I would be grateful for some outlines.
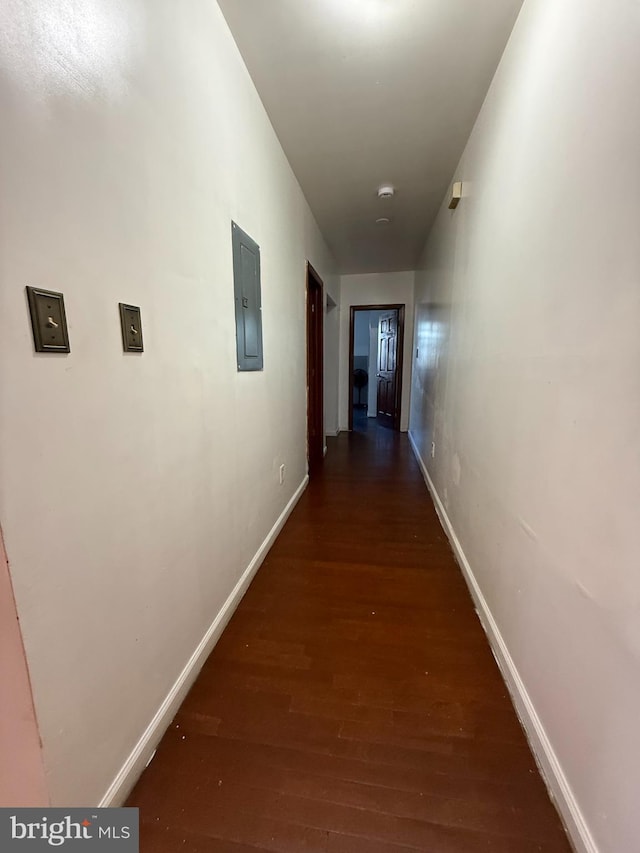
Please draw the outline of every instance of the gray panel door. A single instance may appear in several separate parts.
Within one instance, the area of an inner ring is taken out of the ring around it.
[[[237,355],[238,371],[257,371],[263,369],[263,352],[261,307],[260,248],[236,223],[232,223],[233,262],[234,278]]]

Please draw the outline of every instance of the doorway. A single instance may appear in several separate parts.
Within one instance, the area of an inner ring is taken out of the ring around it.
[[[321,465],[324,457],[323,368],[324,302],[322,281],[310,263],[307,262],[307,277],[306,281],[307,301],[307,430],[308,464],[310,478],[316,473]]]
[[[377,424],[398,431],[400,427],[402,392],[402,374],[405,306],[400,304],[350,306],[349,364],[349,430],[365,428],[369,419],[375,418]]]

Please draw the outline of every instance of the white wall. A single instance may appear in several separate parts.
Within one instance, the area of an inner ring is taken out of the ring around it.
[[[354,320],[354,356],[369,356],[369,336],[370,312],[366,311],[356,312]]]
[[[67,805],[98,803],[306,474],[305,261],[310,259],[330,291],[338,293],[330,257],[216,3],[205,0],[176,5],[172,0],[25,0],[0,6],[1,106],[3,129],[0,139],[0,315],[4,321],[0,344],[0,509],[43,742],[52,802]],[[259,373],[236,372],[231,240],[232,218],[261,245],[265,370]],[[65,292],[72,353],[66,356],[34,355],[24,289],[27,283]],[[117,301],[141,305],[145,354],[122,355]],[[286,484],[278,486],[279,464],[287,465]]]
[[[640,383],[640,98],[640,6],[628,0],[527,0],[454,179],[464,181],[464,196],[456,213],[442,208],[417,275],[416,367],[413,375],[411,432],[507,651],[520,677],[530,722],[538,715],[540,743],[550,751],[542,758],[549,769],[555,751],[556,787],[579,849],[624,853],[640,850],[640,821],[637,802],[640,789]],[[432,439],[437,443],[435,461],[429,454]]]
[[[340,429],[348,430],[349,400],[349,337],[350,307],[360,305],[405,304],[405,329],[403,373],[403,388],[401,412],[401,430],[406,431],[408,427],[411,374],[411,359],[413,330],[414,272],[402,272],[340,276],[340,285],[341,309],[340,316],[340,353],[339,384],[340,406],[339,411]]]
[[[367,416],[373,418],[377,417],[377,402],[378,384],[376,380],[376,376],[378,363],[379,337],[379,317],[382,312],[378,311],[371,311],[369,314],[369,362],[370,368],[369,373],[370,377],[368,385]],[[410,321],[408,325],[410,329],[414,325]]]

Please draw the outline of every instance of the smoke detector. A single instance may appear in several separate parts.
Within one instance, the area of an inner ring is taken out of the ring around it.
[[[379,199],[389,199],[393,197],[395,193],[395,188],[390,185],[382,185],[378,190],[377,194]]]

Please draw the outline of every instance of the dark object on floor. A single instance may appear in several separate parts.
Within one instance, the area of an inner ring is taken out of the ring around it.
[[[361,401],[361,392],[368,384],[368,372],[359,368],[354,370],[353,375],[353,383],[354,387],[358,392],[358,402],[354,405],[360,408],[367,405]]]

